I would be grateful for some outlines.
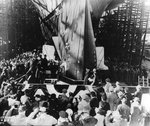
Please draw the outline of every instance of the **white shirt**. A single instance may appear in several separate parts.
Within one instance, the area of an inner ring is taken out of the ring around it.
[[[57,120],[53,117],[45,113],[40,114],[37,118],[33,119],[30,119],[26,122],[29,124],[35,126],[51,126],[57,124]]]
[[[29,98],[25,95],[21,96],[20,100],[22,104],[25,104],[28,99]]]
[[[59,125],[63,122],[69,122],[68,118],[65,118],[59,117],[57,124]]]
[[[105,117],[103,115],[97,114],[96,115],[94,118],[96,118],[98,121],[96,125],[94,126],[104,126]]]
[[[113,85],[110,83],[108,81],[104,87],[105,92],[108,93],[109,93],[109,88]]]
[[[27,126],[27,117],[24,115],[18,115],[16,116],[6,117],[6,121],[12,126]]]

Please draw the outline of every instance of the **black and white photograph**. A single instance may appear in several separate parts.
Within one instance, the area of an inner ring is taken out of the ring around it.
[[[150,126],[150,0],[0,0],[0,126]]]

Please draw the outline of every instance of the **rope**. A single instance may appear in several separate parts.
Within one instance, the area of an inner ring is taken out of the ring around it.
[[[36,0],[32,0],[32,1],[41,7],[45,10],[50,13],[50,11],[45,7],[43,7],[45,6],[41,4],[39,0],[38,1],[38,3]]]

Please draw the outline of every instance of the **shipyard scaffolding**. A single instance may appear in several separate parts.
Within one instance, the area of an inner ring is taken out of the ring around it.
[[[9,20],[8,27],[9,25],[8,32],[8,36],[10,41],[11,41],[10,45],[10,49],[9,51],[12,57],[12,54],[16,55],[25,51],[30,51],[36,48],[38,47],[36,46],[41,46],[42,42],[43,42],[43,38],[41,34],[40,26],[36,10],[31,0],[9,0],[9,4],[8,19]]]
[[[99,27],[97,33],[95,33],[97,36],[96,46],[105,46],[106,65],[108,65],[110,69],[111,74],[110,74],[114,81],[119,81],[124,82],[131,85],[136,85],[138,80],[138,75],[142,74],[146,74],[145,73],[141,68],[141,63],[142,61],[145,42],[145,40],[147,32],[148,21],[149,17],[149,13],[147,9],[145,9],[144,1],[142,0],[125,0],[125,3],[124,3],[119,7],[111,11],[106,11],[102,17],[100,19]]]
[[[0,59],[3,59],[1,58],[6,57],[8,50],[8,42],[9,44],[8,37],[8,16],[7,18],[8,14],[7,16],[8,12],[7,14],[8,10],[8,5],[9,7],[8,2],[8,0],[0,0]]]

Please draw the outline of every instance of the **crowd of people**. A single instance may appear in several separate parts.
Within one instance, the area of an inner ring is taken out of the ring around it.
[[[46,76],[45,70],[50,70],[51,74],[49,75],[53,78],[56,78],[59,73],[59,66],[61,66],[59,62],[52,60],[48,61],[45,54],[44,58],[40,53],[36,52],[29,52],[22,54],[13,59],[0,61],[0,121],[0,125],[5,126],[9,125],[14,126],[20,125],[27,126],[67,126],[143,126],[150,126],[149,112],[145,111],[144,106],[141,105],[142,92],[142,88],[138,85],[135,92],[130,92],[127,87],[121,87],[119,82],[116,82],[116,85],[112,85],[112,84],[109,78],[106,79],[104,85],[96,85],[93,83],[98,83],[97,79],[93,80],[96,76],[96,69],[93,69],[92,74],[87,80],[91,84],[88,86],[82,85],[77,91],[73,92],[69,92],[64,87],[59,95],[54,93],[50,93],[45,89],[43,84],[39,85],[29,85],[29,83],[43,83]],[[41,94],[35,93],[39,87],[45,93]]]
[[[111,73],[111,77],[114,81],[118,81],[127,83],[131,85],[135,85],[136,87],[137,83],[138,77],[141,73],[142,76],[146,76],[144,71],[142,70],[140,74],[140,72],[139,65],[129,65],[129,63],[128,62],[120,61],[116,60],[118,59],[106,59],[105,63],[106,61],[106,63],[109,67]]]
[[[10,80],[10,84],[6,83],[2,83],[1,88],[0,109],[1,125],[5,126],[6,125],[18,126],[19,125],[28,126],[32,125],[33,126],[54,126],[52,125],[59,126],[142,126],[146,122],[148,126],[150,121],[145,121],[147,117],[148,117],[150,113],[146,112],[141,104],[142,92],[142,88],[138,85],[135,92],[130,93],[127,87],[123,89],[117,81],[115,86],[112,85],[108,77],[105,85],[100,87],[96,86],[92,88],[89,86],[84,86],[76,92],[67,92],[67,89],[64,88],[58,96],[54,93],[50,94],[45,90],[43,88],[43,94],[34,93],[38,85],[32,86],[28,89],[24,89],[23,85],[19,85],[15,86],[12,82],[15,80]]]
[[[46,55],[42,56],[38,51],[34,51],[32,52],[27,52],[19,55],[12,59],[6,60],[4,59],[0,61],[0,82],[1,84],[3,80],[5,80],[9,81],[10,78],[13,78],[22,81],[25,79],[29,78],[30,83],[43,83],[44,80],[46,76],[46,70],[50,70],[51,72],[51,76],[52,78],[56,78],[59,71],[58,72],[59,68],[58,69],[60,62],[53,60],[47,60]],[[21,78],[23,79],[20,79]]]

